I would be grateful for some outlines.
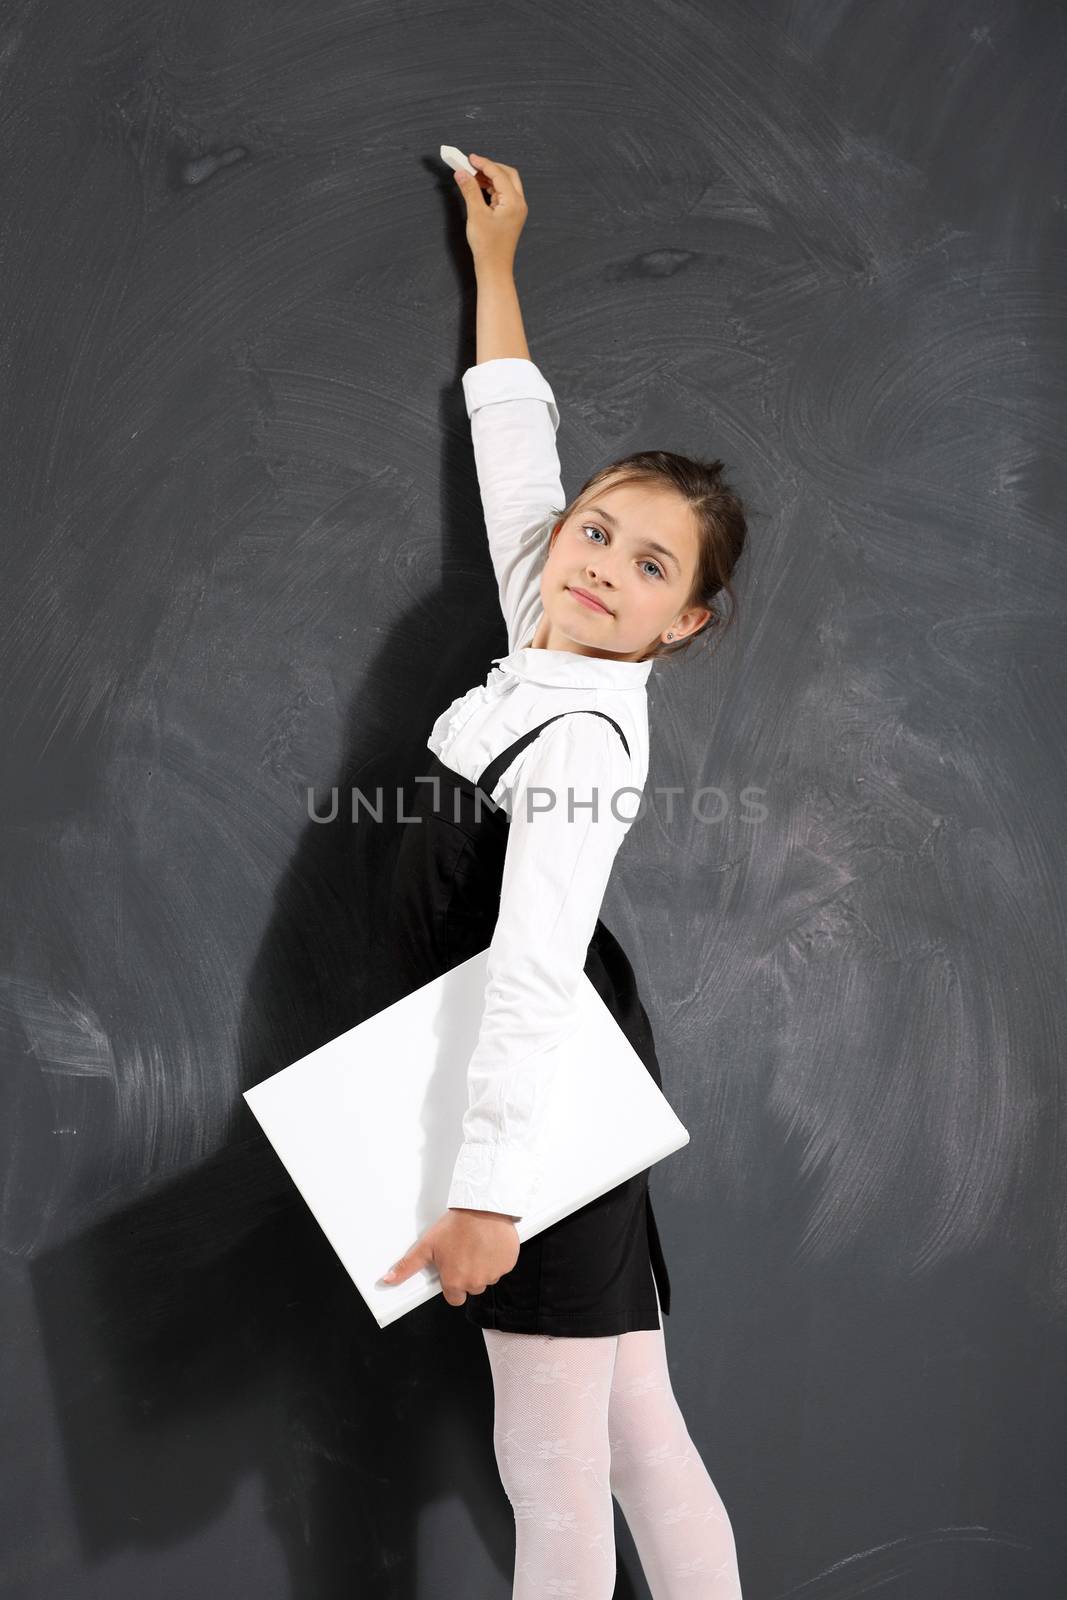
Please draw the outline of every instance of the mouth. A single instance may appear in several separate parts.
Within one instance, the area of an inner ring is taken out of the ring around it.
[[[580,602],[589,608],[605,614],[612,614],[607,607],[600,602],[589,592],[579,588],[569,587],[568,591]]]

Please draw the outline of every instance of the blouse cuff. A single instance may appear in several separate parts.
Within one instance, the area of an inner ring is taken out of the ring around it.
[[[462,375],[462,383],[468,417],[479,407],[486,404],[514,399],[535,398],[547,403],[554,430],[559,428],[559,415],[553,391],[538,367],[531,361],[524,358],[500,357],[471,366]]]
[[[461,1147],[455,1164],[447,1206],[501,1212],[520,1219],[529,1209],[541,1177],[541,1164],[531,1151],[520,1146],[467,1141]]]

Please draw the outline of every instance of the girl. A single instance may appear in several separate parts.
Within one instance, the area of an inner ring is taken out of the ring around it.
[[[583,970],[590,977],[659,1086],[661,1081],[652,1032],[626,955],[598,917],[612,863],[634,817],[627,799],[643,791],[648,766],[647,681],[653,660],[676,654],[720,618],[712,608],[742,551],[746,529],[743,507],[714,464],[656,451],[630,456],[598,472],[565,510],[555,438],[559,418],[551,388],[528,356],[512,266],[527,207],[517,169],[472,154],[477,178],[459,172],[477,281],[477,362],[462,379],[491,554],[510,645],[483,683],[452,702],[430,730],[431,767],[415,808],[420,823],[403,828],[390,905],[392,949],[411,989],[488,947],[487,990],[447,1210],[382,1280],[397,1284],[428,1263],[440,1274],[444,1298],[482,1330],[494,1386],[494,1450],[516,1523],[515,1600],[551,1595],[608,1600],[615,1587],[613,1495],[627,1519],[654,1600],[736,1600],[741,1592],[731,1524],[682,1418],[668,1375],[661,1313],[669,1313],[670,1287],[644,1171],[519,1245],[515,1225],[536,1194],[553,1048],[564,1035]]]

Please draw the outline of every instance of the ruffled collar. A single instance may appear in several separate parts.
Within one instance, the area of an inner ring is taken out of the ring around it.
[[[646,685],[653,663],[651,658],[642,662],[621,661],[567,651],[538,648],[528,645],[491,660],[502,669],[518,677],[549,686],[618,690],[638,689]]]

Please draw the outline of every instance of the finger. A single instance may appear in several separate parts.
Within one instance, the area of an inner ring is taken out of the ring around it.
[[[491,187],[492,181],[485,164],[484,159],[478,156],[467,155],[470,163],[475,169],[475,177],[480,185],[487,185]]]
[[[443,1286],[442,1285],[442,1292],[447,1303],[454,1306],[460,1306],[465,1302],[466,1296],[466,1292],[453,1285]]]
[[[517,168],[509,164],[491,162],[486,158],[471,155],[469,158],[473,164],[481,164],[490,172],[495,171],[505,175],[509,178],[521,197],[525,198],[523,186],[520,174]]]
[[[428,1258],[427,1252],[422,1248],[415,1246],[404,1255],[380,1278],[379,1283],[395,1284],[402,1282],[407,1279],[423,1266]]]
[[[480,208],[485,208],[485,195],[494,195],[491,183],[480,174],[476,179],[461,170],[456,170],[454,174],[455,181],[462,194],[469,217],[472,206],[476,205]]]
[[[524,192],[521,177],[517,169],[513,166],[505,166],[505,169],[510,176],[514,184],[520,195],[524,197]]]
[[[498,189],[506,187],[509,180],[511,170],[506,165],[471,153],[468,158],[474,166],[491,181],[493,186]]]
[[[472,163],[478,163],[478,181],[492,209],[499,209],[502,205],[509,206],[518,198],[525,206],[525,198],[511,176],[511,169],[500,163],[490,163],[487,158],[471,156]]]

